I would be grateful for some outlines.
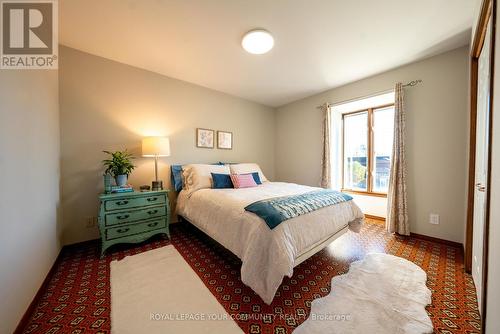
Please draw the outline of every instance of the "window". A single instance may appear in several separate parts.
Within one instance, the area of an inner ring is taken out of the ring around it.
[[[392,152],[393,138],[394,110],[394,105],[390,104],[366,109],[360,111],[345,113],[342,116],[342,122],[343,126],[342,139],[343,146],[342,151],[342,174],[342,189],[348,191],[360,192],[372,194],[378,194],[382,195],[387,194],[390,174],[390,161]]]
[[[344,115],[344,188],[353,190],[368,191],[368,175],[367,171],[368,165],[368,130],[367,126],[368,118],[368,112],[357,113]]]

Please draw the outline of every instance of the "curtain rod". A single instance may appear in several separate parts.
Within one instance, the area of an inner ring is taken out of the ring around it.
[[[386,90],[378,92],[363,96],[354,98],[347,100],[335,103],[335,104],[331,103],[327,103],[330,107],[351,102],[358,100],[375,96],[390,92],[390,91],[394,91],[394,89],[386,89]],[[403,87],[413,87],[420,83],[424,83],[422,79],[417,79],[409,82],[403,85]],[[318,106],[317,107],[317,108],[321,108],[324,106],[322,105]]]
[[[420,83],[423,83],[423,80],[421,79],[416,79],[418,80],[413,80],[409,82],[408,83],[403,85],[403,87],[411,87],[415,86]]]

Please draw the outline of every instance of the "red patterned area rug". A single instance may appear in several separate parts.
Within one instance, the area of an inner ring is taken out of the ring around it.
[[[293,278],[285,278],[271,305],[267,305],[249,288],[242,283],[239,275],[241,263],[235,256],[189,224],[183,223],[172,226],[172,242],[157,237],[138,245],[122,245],[112,248],[104,259],[100,259],[98,241],[90,242],[64,248],[49,283],[23,333],[110,333],[110,276],[109,265],[110,261],[167,245],[172,243],[226,310],[246,333],[290,333],[308,317],[312,300],[329,294],[331,277],[347,272],[351,262],[361,259],[367,252],[384,252],[408,259],[423,268],[428,276],[427,285],[433,293],[431,304],[427,309],[436,333],[479,333],[481,328],[474,285],[471,276],[464,273],[462,249],[413,238],[397,237],[386,233],[382,225],[369,220],[359,234],[348,232],[325,249],[295,268]]]

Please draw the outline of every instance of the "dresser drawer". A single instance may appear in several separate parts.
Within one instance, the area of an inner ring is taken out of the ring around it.
[[[166,217],[163,218],[142,223],[126,225],[124,226],[106,229],[106,240],[110,240],[124,237],[142,233],[166,227]]]
[[[108,226],[127,223],[141,220],[145,220],[163,216],[167,215],[166,206],[161,206],[150,207],[142,209],[136,210],[121,211],[117,213],[111,213],[105,215],[105,225]]]
[[[129,208],[141,207],[149,205],[153,205],[164,204],[166,203],[166,196],[163,194],[157,194],[159,195],[154,195],[142,197],[126,197],[114,200],[109,200],[105,201],[105,211],[117,210],[121,210]]]

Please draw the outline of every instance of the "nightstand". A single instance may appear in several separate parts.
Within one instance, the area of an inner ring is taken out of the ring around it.
[[[159,191],[133,192],[114,194],[100,194],[99,228],[101,240],[101,259],[106,249],[115,244],[122,243],[139,243],[157,234],[161,233],[169,237],[170,210],[168,201],[167,190]]]

